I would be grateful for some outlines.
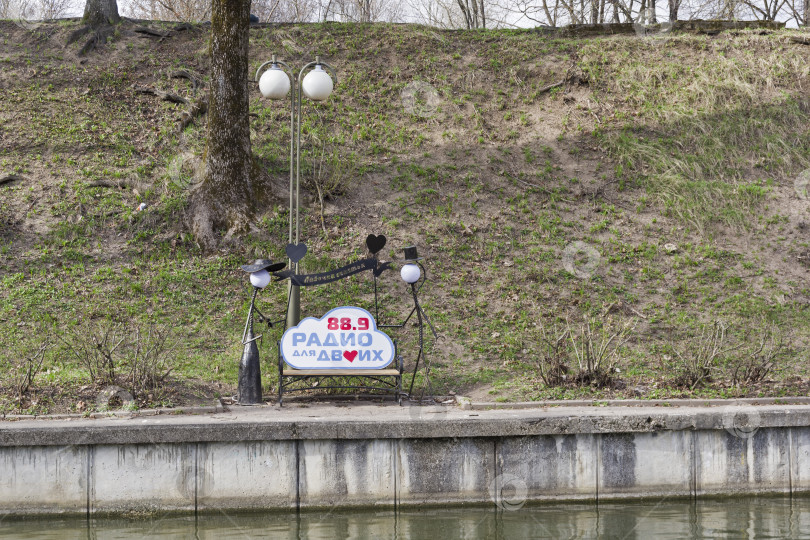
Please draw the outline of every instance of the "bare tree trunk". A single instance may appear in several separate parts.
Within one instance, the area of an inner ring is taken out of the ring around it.
[[[120,18],[116,0],[87,0],[84,9],[83,21],[93,27],[97,27],[120,22]]]
[[[192,231],[203,249],[211,249],[217,244],[213,228],[223,226],[229,227],[229,234],[245,227],[252,193],[251,180],[252,159],[250,142],[248,88],[248,57],[250,0],[212,0],[211,35],[211,79],[209,100],[206,171],[201,187],[194,193],[191,203]]]
[[[669,21],[673,23],[678,20],[678,14],[681,0],[668,0],[669,10]]]

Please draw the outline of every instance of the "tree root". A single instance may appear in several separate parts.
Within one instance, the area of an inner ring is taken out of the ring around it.
[[[165,101],[180,104],[189,104],[188,100],[179,95],[166,92],[157,89],[153,87],[136,87],[135,90],[138,93],[155,95]]]
[[[160,90],[153,87],[136,87],[135,90],[138,93],[155,95],[163,100],[178,104],[191,105],[187,111],[182,111],[180,116],[177,120],[179,124],[179,131],[182,131],[194,122],[197,117],[206,114],[208,110],[208,103],[206,99],[201,99],[192,103],[189,100],[178,95]]]
[[[112,26],[105,26],[96,29],[91,37],[79,51],[77,56],[83,56],[90,52],[99,46],[105,44],[107,40],[107,38],[113,34],[114,30]]]
[[[193,191],[187,215],[187,225],[201,250],[208,252],[214,251],[223,244],[232,243],[237,236],[250,230],[251,217],[248,206],[244,204],[228,205],[223,204],[206,192],[205,187]],[[220,238],[221,233],[216,232],[225,230],[225,234]]]
[[[145,37],[150,38],[155,37],[162,38],[158,41],[160,41],[172,35],[172,31],[166,32],[162,32],[146,26],[142,26],[140,27],[136,27],[133,31],[138,34],[140,34],[140,37]]]
[[[16,181],[21,181],[25,179],[21,176],[13,174],[2,177],[0,177],[0,186],[5,185],[3,184],[10,183]]]
[[[208,110],[208,104],[207,100],[203,99],[194,103],[188,111],[183,111],[179,119],[179,129],[182,131],[195,121],[196,117],[206,114]]]
[[[194,74],[188,71],[184,70],[180,70],[171,73],[170,76],[172,78],[183,78],[189,80],[192,86],[192,92],[196,95],[198,89],[202,86],[202,82],[200,78]]]
[[[86,25],[72,32],[68,37],[66,44],[71,45],[72,44],[92,30],[91,26]]]

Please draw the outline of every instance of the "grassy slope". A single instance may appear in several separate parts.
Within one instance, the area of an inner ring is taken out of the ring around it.
[[[303,262],[306,272],[322,271],[363,254],[363,239],[370,232],[388,235],[384,259],[399,259],[403,245],[419,245],[431,276],[422,300],[444,338],[431,345],[436,388],[498,399],[629,395],[641,384],[647,397],[688,393],[671,383],[680,373],[675,350],[684,348],[707,320],[724,319],[737,331],[759,331],[768,321],[789,332],[792,350],[763,387],[728,388],[729,367],[721,365],[714,385],[693,391],[699,395],[807,393],[809,203],[796,195],[793,180],[810,165],[809,51],[777,33],[742,32],[709,37],[559,39],[527,31],[443,32],[412,26],[326,24],[252,29],[250,66],[255,67],[274,53],[299,66],[318,53],[337,68],[340,82],[327,104],[304,106],[304,168],[336,186],[321,218],[313,187],[303,215],[309,254]],[[215,256],[201,256],[181,225],[184,203],[205,145],[199,124],[177,134],[178,106],[136,92],[135,86],[151,86],[194,97],[188,81],[170,77],[175,70],[192,70],[207,81],[206,31],[182,31],[161,42],[136,36],[127,22],[105,48],[80,61],[76,45],[63,46],[75,23],[41,27],[36,34],[0,21],[0,176],[16,172],[26,179],[0,187],[0,381],[8,387],[11,364],[46,336],[99,324],[110,317],[173,327],[175,389],[155,392],[152,403],[233,392],[247,292],[238,265],[255,256],[281,257],[287,237],[286,185],[289,132],[287,104],[262,102],[254,89],[251,102],[254,151],[267,174],[255,231]],[[545,388],[535,365],[542,327],[585,316],[612,326],[635,321],[634,338],[621,350],[620,370],[627,389]],[[63,410],[94,398],[97,389],[57,341],[24,410]],[[369,306],[372,296],[367,275],[338,286],[305,291],[303,309],[314,316],[341,302]],[[562,264],[563,249],[577,240],[595,248],[600,262],[590,280],[575,277]],[[393,272],[382,281],[386,323],[407,314],[406,291]],[[417,80],[437,93],[410,115],[401,96]],[[261,347],[268,390],[275,382],[273,351],[280,330],[269,330]],[[263,293],[268,311],[283,312],[283,286]],[[413,330],[401,336],[407,361],[413,356]],[[539,91],[569,75],[572,82],[548,92]],[[0,409],[16,407],[7,393]],[[672,255],[662,248],[670,242],[679,248]]]

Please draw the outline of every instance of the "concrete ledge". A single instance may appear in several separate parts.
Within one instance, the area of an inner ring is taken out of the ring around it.
[[[600,433],[635,433],[690,430],[723,430],[734,424],[739,417],[751,416],[756,428],[810,426],[810,405],[782,406],[771,405],[755,406],[729,402],[725,407],[641,407],[625,408],[603,407],[576,407],[467,411],[454,407],[429,407],[385,405],[360,405],[349,407],[254,407],[200,416],[163,416],[122,418],[53,420],[31,420],[0,423],[0,446],[46,446],[110,444],[151,444],[162,443],[347,439],[381,439],[498,437]]]
[[[575,407],[544,409],[462,410],[457,407],[399,407],[395,405],[326,406],[285,408],[256,407],[202,416],[0,422],[0,515],[58,514],[113,515],[134,512],[147,513],[352,507],[400,507],[488,502],[512,510],[525,503],[562,500],[599,501],[622,499],[810,492],[810,406],[729,404],[714,408],[686,407]]]

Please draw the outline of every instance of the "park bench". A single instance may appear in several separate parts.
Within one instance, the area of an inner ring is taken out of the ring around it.
[[[393,393],[396,400],[401,406],[402,398],[402,376],[404,368],[403,358],[395,351],[394,360],[384,369],[296,369],[288,365],[283,359],[279,344],[278,363],[279,380],[278,385],[278,404],[282,407],[284,392],[289,393],[310,390],[347,389]],[[359,379],[372,382],[372,385],[356,385],[346,384],[339,380],[344,378]],[[321,384],[326,381],[326,385]]]

